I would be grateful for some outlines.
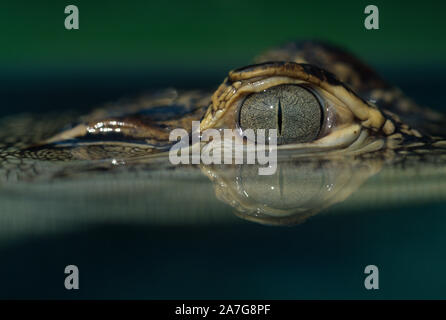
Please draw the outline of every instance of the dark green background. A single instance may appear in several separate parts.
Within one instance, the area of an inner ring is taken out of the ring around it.
[[[364,27],[364,7],[370,3],[366,1],[233,1],[180,1],[4,1],[0,13],[1,48],[0,53],[0,95],[3,99],[0,115],[22,111],[42,111],[72,108],[83,110],[123,96],[137,94],[142,91],[170,86],[187,88],[208,87],[214,89],[230,70],[250,63],[252,58],[264,50],[292,40],[305,39],[317,39],[326,40],[347,48],[368,62],[392,82],[397,84],[425,104],[439,108],[439,100],[433,99],[431,93],[441,89],[446,63],[443,14],[446,5],[439,1],[425,1],[415,4],[404,1],[374,1],[380,11],[380,30],[367,31]],[[64,27],[65,14],[64,9],[67,4],[76,4],[80,12],[80,29],[68,31]],[[421,93],[418,81],[426,85]]]
[[[245,63],[253,56],[267,48],[291,40],[302,38],[314,38],[330,40],[346,47],[373,63],[422,65],[445,62],[446,48],[444,41],[444,13],[446,6],[442,1],[425,1],[412,4],[407,1],[372,1],[380,10],[380,31],[367,31],[364,27],[364,9],[371,1],[282,1],[238,1],[234,0],[208,1],[168,1],[13,1],[3,2],[0,17],[0,26],[4,48],[0,54],[1,65],[13,68],[70,66],[87,68],[122,67],[213,68],[226,68]],[[80,30],[68,31],[64,29],[64,8],[68,3],[77,5],[80,12]]]

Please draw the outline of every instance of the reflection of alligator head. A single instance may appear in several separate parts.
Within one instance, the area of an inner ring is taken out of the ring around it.
[[[380,170],[382,163],[378,160],[352,158],[345,161],[346,159],[293,160],[279,161],[275,175],[258,175],[257,165],[234,165],[229,167],[225,165],[213,165],[203,166],[202,171],[213,181],[216,197],[234,207],[238,216],[248,220],[271,225],[289,225],[301,223],[307,218],[316,214],[323,209],[344,200],[352,193],[358,189],[363,182]]]

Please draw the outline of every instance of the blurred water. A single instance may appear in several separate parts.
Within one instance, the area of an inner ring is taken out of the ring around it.
[[[290,227],[267,226],[242,219],[234,214],[235,210],[231,204],[216,198],[213,185],[199,168],[181,168],[177,170],[164,170],[119,174],[92,181],[82,174],[74,180],[3,186],[0,193],[0,298],[307,298],[445,298],[446,278],[443,274],[446,266],[446,255],[443,248],[446,243],[446,204],[443,166],[432,169],[421,164],[417,169],[418,179],[409,176],[396,181],[391,170],[383,170],[367,179],[346,201],[334,204],[300,224]],[[15,103],[14,108],[3,110],[4,114],[22,110],[31,111],[37,106],[47,105],[48,110],[56,109],[58,99],[63,101],[63,110],[74,106],[68,86],[57,91],[56,98],[35,89],[36,82],[25,83],[24,88],[35,88],[27,94],[18,94],[15,82],[2,87],[5,100]],[[427,83],[423,79],[441,79],[439,72],[409,80],[397,70],[387,70],[387,75],[422,103],[439,108],[442,98],[439,81]],[[105,101],[108,96],[131,94],[139,88],[118,81],[98,92],[93,82],[80,77],[73,88],[80,88],[75,100],[81,109],[91,103]],[[80,270],[80,291],[67,291],[64,287],[64,266],[76,264]],[[364,290],[364,267],[370,264],[378,265],[380,272],[380,291]],[[216,81],[210,76],[196,82],[210,84]],[[130,84],[138,82],[138,77],[127,76]],[[416,188],[422,177],[425,189]],[[50,92],[51,85],[47,83],[41,87]],[[401,195],[389,191],[401,190]]]

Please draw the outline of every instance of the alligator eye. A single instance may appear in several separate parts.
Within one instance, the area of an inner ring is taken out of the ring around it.
[[[204,131],[209,128],[220,129],[238,129],[238,138],[249,140],[253,137],[249,129],[255,131],[261,129],[276,129],[278,141],[281,150],[299,150],[296,154],[308,155],[310,152],[322,154],[343,149],[355,154],[382,149],[386,145],[383,137],[391,134],[396,130],[393,122],[385,117],[377,107],[360,97],[349,87],[338,80],[336,76],[314,65],[273,61],[245,67],[231,71],[226,79],[212,95],[211,103],[200,123],[200,130]]]
[[[249,94],[240,106],[238,123],[241,130],[251,129],[255,130],[260,129],[277,129],[277,143],[279,144],[311,142],[319,136],[321,130],[323,117],[323,109],[316,94],[302,86],[290,84],[285,84],[272,87],[261,92]]]

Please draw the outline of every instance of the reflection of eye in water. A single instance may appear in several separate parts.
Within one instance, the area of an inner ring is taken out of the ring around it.
[[[216,195],[219,199],[234,207],[237,215],[245,219],[265,224],[278,225],[288,225],[301,223],[309,217],[316,214],[325,208],[345,199],[352,193],[369,177],[379,171],[382,162],[350,159],[340,160],[316,160],[279,162],[276,173],[268,176],[258,175],[258,167],[254,165],[220,166],[204,166],[203,170],[213,182]]]
[[[258,175],[256,166],[241,165],[239,175],[239,183],[240,187],[244,192],[245,196],[253,201],[258,202],[260,206],[267,207],[273,209],[286,210],[298,207],[308,207],[320,201],[322,194],[326,188],[332,185],[329,175],[325,175],[326,171],[316,168],[312,163],[307,163],[300,166],[286,165],[278,166],[276,173],[273,175]]]

